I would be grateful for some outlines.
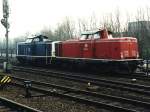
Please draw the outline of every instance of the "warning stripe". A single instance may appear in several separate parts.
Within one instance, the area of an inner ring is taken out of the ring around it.
[[[1,83],[8,77],[6,76],[4,76],[1,81]]]
[[[7,77],[4,81],[3,83],[6,83],[8,81],[9,77]]]
[[[7,82],[9,83],[11,80],[10,78]]]
[[[1,81],[1,83],[9,83],[11,80],[9,76],[4,76]]]

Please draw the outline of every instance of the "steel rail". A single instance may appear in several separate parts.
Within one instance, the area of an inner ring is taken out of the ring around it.
[[[74,81],[86,83],[90,82],[92,84],[99,86],[103,86],[116,89],[124,90],[138,93],[148,95],[150,95],[150,86],[141,85],[129,83],[125,83],[117,81],[108,80],[104,79],[98,79],[87,76],[88,77],[77,75],[75,75],[63,73],[58,72],[48,71],[33,69],[21,67],[20,68],[19,70],[19,67],[15,68],[12,70],[19,71],[20,71],[21,68],[22,73],[23,72],[37,73],[35,74],[38,75],[42,74],[43,76],[47,76],[52,77],[61,78]]]
[[[34,80],[23,78],[18,77],[14,76],[12,76],[12,78],[18,81],[22,81],[29,80],[34,84],[41,85],[45,87],[45,86],[50,87],[61,89],[62,89],[68,92],[79,93],[80,93],[93,96],[95,97],[99,97],[103,98],[112,99],[118,101],[124,102],[127,103],[134,104],[142,106],[149,107],[150,109],[150,103],[146,102],[144,102],[136,100],[126,98],[114,96],[105,94],[102,94],[95,92],[88,91],[74,88],[66,86],[59,85],[43,82]]]
[[[57,97],[66,98],[70,100],[72,100],[86,104],[91,105],[96,107],[105,109],[110,110],[112,110],[116,112],[140,112],[134,109],[130,109],[118,106],[117,106],[110,104],[98,101],[95,101],[91,99],[87,99],[83,97],[74,95],[67,94],[59,92],[56,92],[48,90],[34,86],[33,87],[32,85],[31,90],[36,91],[42,93],[46,95],[56,96]],[[24,87],[24,85],[19,83],[12,83],[16,86]]]

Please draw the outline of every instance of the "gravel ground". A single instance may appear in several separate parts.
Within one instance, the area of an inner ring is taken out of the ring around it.
[[[40,110],[46,112],[111,112],[109,111],[108,111],[104,109],[99,109],[92,106],[87,105],[78,103],[79,102],[71,101],[64,99],[56,97],[51,96],[39,97],[25,98],[24,95],[25,94],[24,89],[12,86],[9,86],[5,89],[0,91],[0,96],[2,96],[8,98],[12,100],[29,106]],[[33,92],[32,91],[32,95],[37,95],[37,93]],[[114,111],[110,111],[112,112]]]

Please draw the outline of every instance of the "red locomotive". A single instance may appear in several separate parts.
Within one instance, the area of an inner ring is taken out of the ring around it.
[[[23,61],[22,60],[30,62],[43,62],[47,64],[59,64],[57,65],[65,64],[69,66],[77,66],[79,67],[84,66],[99,70],[100,71],[105,72],[103,71],[112,72],[117,72],[126,73],[133,72],[137,67],[137,66],[141,61],[142,60],[137,58],[139,58],[138,46],[136,38],[131,37],[113,38],[111,32],[106,30],[107,29],[102,29],[104,30],[89,31],[82,33],[81,38],[77,39],[75,39],[59,42],[61,41],[43,41],[45,45],[44,49],[46,49],[44,53],[41,55],[32,54],[21,54],[21,48],[22,44],[20,42],[18,45],[18,50],[17,57],[19,61]],[[30,44],[31,44],[31,46],[42,44],[39,40],[37,43],[34,42],[35,37]],[[32,50],[33,46],[29,51],[34,51],[35,53],[36,49]],[[42,36],[38,38],[42,41]],[[38,50],[37,48],[37,53],[38,52],[42,52]],[[23,45],[27,45],[27,42],[26,44],[24,43]]]

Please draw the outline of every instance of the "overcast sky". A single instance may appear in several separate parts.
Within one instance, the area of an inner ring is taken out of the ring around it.
[[[74,19],[81,18],[85,18],[91,16],[94,12],[97,17],[100,17],[105,14],[110,13],[114,11],[118,8],[120,9],[121,13],[126,14],[126,12],[128,12],[132,15],[136,12],[138,7],[150,7],[150,0],[9,0],[10,10],[10,16],[9,20],[10,24],[10,38],[15,37],[22,35],[27,32],[30,32],[34,34],[34,33],[39,31],[45,27],[50,27],[55,28],[55,26],[63,20],[66,16]],[[1,24],[0,27],[0,38],[3,38],[5,34],[5,30],[3,26]],[[4,18],[3,17],[2,6],[2,0],[0,0],[0,19]]]

